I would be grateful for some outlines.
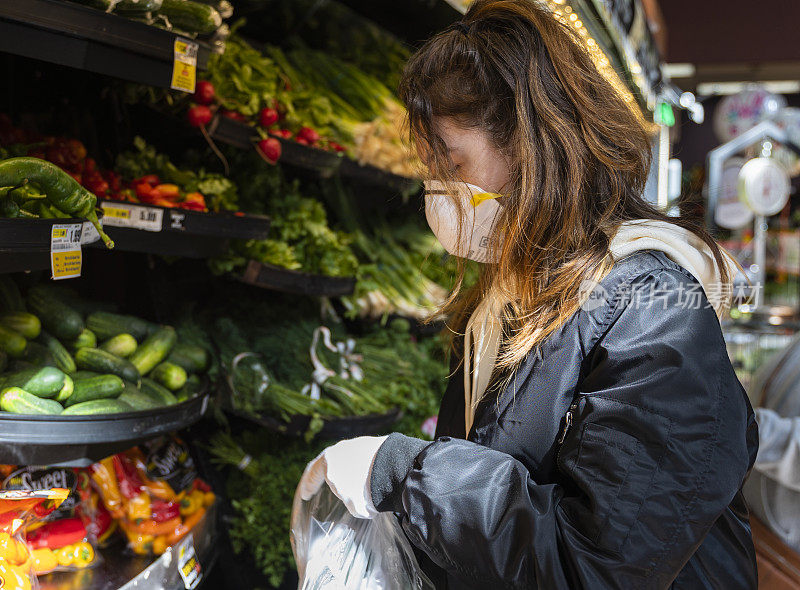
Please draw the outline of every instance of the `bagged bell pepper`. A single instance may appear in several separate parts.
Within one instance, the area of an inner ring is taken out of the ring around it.
[[[59,467],[17,466],[3,481],[2,488],[8,490],[46,489],[55,485],[68,490],[68,496],[58,509],[51,511],[45,518],[28,526],[26,532],[29,548],[37,552],[34,568],[38,575],[57,570],[75,570],[100,563],[94,548],[99,534],[104,534],[111,524],[111,519],[105,509],[101,513],[97,494],[91,484],[92,474],[86,469]]]
[[[185,536],[200,522],[215,498],[209,486],[198,477],[188,446],[176,437],[165,437],[118,454],[92,467],[93,478],[105,505],[128,539],[129,548],[136,554],[161,554]],[[108,503],[106,495],[113,501]]]
[[[4,590],[31,590],[35,585],[35,567],[38,558],[28,546],[25,540],[25,529],[36,522],[45,518],[60,506],[69,497],[69,490],[62,488],[43,490],[10,490],[0,491],[0,587]]]

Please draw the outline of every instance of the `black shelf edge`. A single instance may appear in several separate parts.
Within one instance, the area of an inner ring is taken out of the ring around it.
[[[240,282],[265,289],[301,295],[338,297],[351,295],[355,291],[356,277],[331,277],[290,270],[250,260],[242,275],[236,277]]]
[[[127,449],[143,441],[184,428],[199,421],[206,411],[210,394],[206,393],[172,406],[120,414],[60,416],[21,415],[8,413],[0,413],[0,463],[16,464],[86,466],[108,456]]]
[[[52,226],[64,224],[83,224],[85,232],[90,225],[88,221],[77,218],[39,219],[16,218],[12,219],[0,218],[0,273],[18,272],[32,270],[50,269],[50,247]],[[95,241],[100,238],[95,235]],[[84,246],[90,245],[84,242]]]
[[[169,88],[171,84],[174,53],[174,40],[181,35],[81,5],[61,0],[4,0],[0,5],[0,51],[14,54],[154,86]],[[198,44],[197,66],[199,71],[206,69],[211,50],[209,44],[195,40]]]
[[[342,177],[364,184],[389,188],[403,192],[419,187],[422,181],[394,174],[371,165],[363,165],[344,155],[330,152],[277,137],[281,145],[281,156],[278,162],[313,172],[324,178],[329,178],[338,172]],[[207,128],[211,137],[219,141],[241,149],[253,149],[253,144],[259,137],[257,131],[250,125],[217,114]]]

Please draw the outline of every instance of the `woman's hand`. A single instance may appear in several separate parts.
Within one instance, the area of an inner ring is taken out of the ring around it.
[[[353,516],[366,519],[373,518],[378,512],[373,504],[369,485],[372,466],[375,456],[386,437],[369,437],[365,436],[339,442],[327,448],[308,464],[298,485],[298,491],[304,501],[310,499],[319,489],[326,482],[335,495],[342,501]]]

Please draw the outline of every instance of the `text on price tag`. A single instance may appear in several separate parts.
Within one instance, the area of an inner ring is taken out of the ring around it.
[[[81,239],[83,223],[76,224],[56,224],[52,226],[50,251],[52,278],[55,280],[80,277],[82,262]]]
[[[104,226],[125,227],[154,232],[158,232],[162,231],[163,210],[159,208],[142,206],[123,203],[110,203],[104,201],[101,205],[104,214],[103,219]]]
[[[190,533],[179,546],[176,547],[178,557],[177,564],[179,573],[184,582],[185,590],[190,590],[196,587],[202,579],[202,570],[194,549],[192,533]]]
[[[195,93],[196,70],[198,43],[177,37],[174,43],[174,58],[171,88],[190,93]]]

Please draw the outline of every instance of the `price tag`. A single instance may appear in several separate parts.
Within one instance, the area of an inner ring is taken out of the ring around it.
[[[84,222],[83,225],[81,237],[81,245],[90,244],[96,242],[100,240],[100,236],[98,232],[94,226],[91,222]]]
[[[52,278],[56,280],[79,277],[81,273],[82,262],[81,239],[83,223],[75,224],[56,224],[51,227],[51,245],[50,249]]]
[[[192,533],[191,533],[175,548],[177,551],[177,564],[179,573],[184,582],[185,590],[190,590],[196,587],[202,579],[202,572],[201,567],[194,550]]]
[[[105,201],[100,205],[104,213],[103,220],[104,226],[125,227],[154,232],[159,232],[162,230],[163,210],[155,207],[148,207],[124,203],[112,203]]]
[[[174,58],[171,88],[190,93],[195,93],[196,70],[198,43],[177,37],[174,43]]]

